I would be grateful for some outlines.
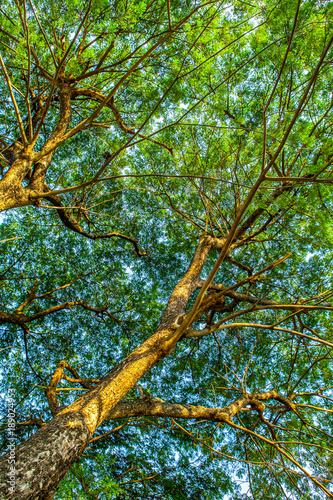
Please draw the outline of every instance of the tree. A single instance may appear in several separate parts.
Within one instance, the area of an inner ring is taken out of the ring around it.
[[[61,498],[255,498],[332,498],[330,413],[332,337],[330,323],[332,288],[331,174],[332,154],[332,7],[329,1],[232,2],[128,1],[95,0],[56,3],[4,2],[1,8],[2,94],[0,207],[3,212],[0,322],[6,366],[1,382],[17,392],[15,482],[12,488],[10,454],[1,457],[1,498],[36,499]],[[3,451],[8,451],[8,415],[4,411]]]

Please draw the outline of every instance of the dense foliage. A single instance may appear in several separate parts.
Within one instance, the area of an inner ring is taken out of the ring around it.
[[[157,397],[166,402],[220,409],[250,394],[253,401],[236,412],[230,423],[199,418],[186,420],[160,416],[137,416],[103,422],[87,449],[60,484],[55,499],[231,499],[333,499],[332,452],[332,336],[331,318],[333,289],[332,258],[333,69],[332,64],[333,2],[326,0],[233,1],[141,0],[2,1],[0,9],[0,51],[2,58],[0,129],[1,156],[0,203],[0,283],[1,393],[3,409],[2,452],[8,451],[6,396],[8,388],[16,388],[16,442],[21,443],[55,415],[48,395],[52,390],[61,406],[70,404],[156,331],[172,291],[186,272],[202,235],[214,242],[200,277],[206,280],[224,244],[228,246],[225,257],[175,350],[149,370],[125,397],[129,400],[152,401]],[[57,387],[49,387],[58,364],[65,360],[68,365]],[[192,311],[202,283],[198,285],[187,303],[186,312]],[[279,394],[264,401],[255,395],[274,390]]]

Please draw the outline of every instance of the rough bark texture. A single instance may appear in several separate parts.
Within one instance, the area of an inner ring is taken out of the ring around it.
[[[198,278],[206,261],[211,245],[211,238],[202,238],[190,265],[184,276],[176,286],[172,294],[157,332],[150,337],[109,373],[101,382],[71,405],[61,411],[47,424],[17,449],[16,472],[16,484],[15,493],[10,494],[8,490],[8,454],[3,457],[0,462],[0,499],[6,498],[28,500],[35,499],[39,500],[51,498],[58,484],[89,443],[91,436],[101,423],[108,418],[109,413],[116,405],[148,370],[160,360],[173,351],[180,337],[176,332],[179,318],[184,312],[188,299],[196,287]]]
[[[43,500],[52,498],[56,490],[58,484],[66,475],[70,466],[75,462],[85,449],[91,436],[90,432],[83,415],[70,413],[57,416],[16,449],[15,476],[15,492],[11,493],[9,489],[9,467],[7,454],[3,457],[0,463],[1,472],[0,481],[0,500],[10,499]]]
[[[179,282],[175,288],[169,300],[166,308],[163,314],[159,328],[159,330],[164,328],[166,325],[171,324],[177,319],[181,321],[180,317],[184,311],[188,300],[190,296],[197,287],[197,280],[204,266],[209,252],[212,247],[214,239],[210,237],[202,238],[194,255],[188,270],[184,276]],[[178,327],[180,323],[176,322],[175,326]]]
[[[4,150],[4,156],[9,163],[10,167],[0,180],[0,212],[8,209],[37,204],[41,202],[32,198],[33,194],[44,192],[45,176],[51,161],[53,151],[49,153],[45,153],[45,149],[56,148],[56,146],[63,136],[69,124],[71,116],[71,110],[70,103],[71,91],[69,86],[63,85],[59,92],[60,110],[60,116],[58,122],[40,153],[34,152],[34,141],[25,147],[21,142],[17,141]],[[40,106],[35,117],[40,117],[43,108]],[[22,185],[23,181],[26,181],[27,185]]]
[[[201,419],[213,421],[230,423],[232,418],[244,408],[249,405],[255,406],[260,402],[275,399],[286,404],[288,409],[292,408],[292,403],[278,394],[276,390],[273,390],[265,392],[245,395],[233,402],[224,408],[209,408],[200,406],[186,405],[165,402],[158,398],[145,397],[141,400],[127,401],[121,401],[112,409],[106,419],[116,419],[133,417],[138,416],[149,416],[166,417],[188,419]]]

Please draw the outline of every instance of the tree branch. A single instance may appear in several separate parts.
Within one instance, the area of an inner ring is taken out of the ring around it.
[[[131,243],[134,247],[136,253],[140,257],[147,255],[147,253],[141,250],[137,241],[135,238],[117,232],[113,232],[101,234],[92,234],[87,232],[83,230],[80,226],[67,212],[65,208],[62,208],[62,202],[60,198],[50,194],[44,198],[49,201],[54,206],[59,207],[56,209],[60,219],[67,228],[87,238],[92,240],[118,238],[123,239]],[[46,186],[45,189],[49,190],[48,186]]]

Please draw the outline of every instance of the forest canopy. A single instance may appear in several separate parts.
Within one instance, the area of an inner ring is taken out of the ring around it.
[[[59,499],[268,500],[333,498],[332,374],[333,248],[332,216],[333,148],[333,2],[328,0],[208,0],[2,0],[0,8],[0,363],[1,422],[0,499],[38,500]]]

